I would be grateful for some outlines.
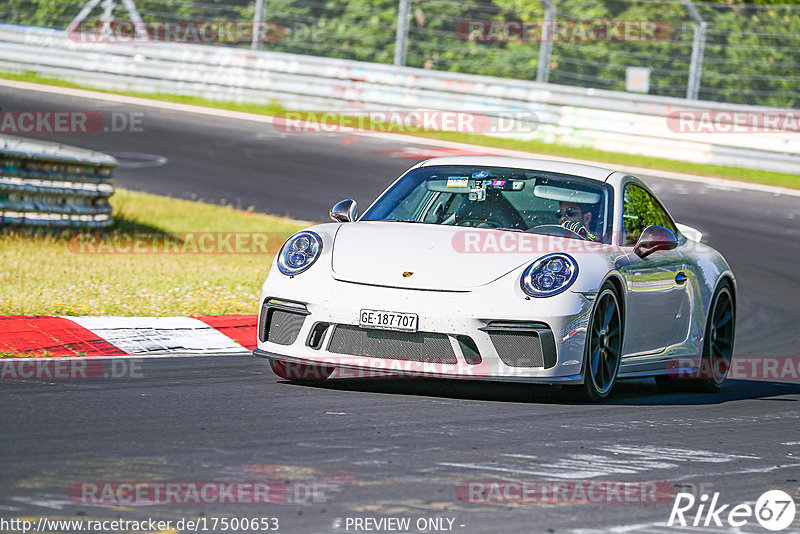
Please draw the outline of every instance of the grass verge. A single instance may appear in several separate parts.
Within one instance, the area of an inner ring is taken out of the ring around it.
[[[301,226],[291,220],[219,206],[118,189],[111,201],[115,207],[115,227],[101,234],[86,234],[19,231],[0,232],[0,315],[68,315],[177,316],[257,313],[259,291],[278,245]]]
[[[691,163],[675,160],[603,151],[590,148],[561,145],[532,140],[526,141],[510,139],[502,139],[484,135],[453,132],[421,131],[410,134],[425,138],[430,138],[463,143],[492,148],[501,148],[529,152],[535,154],[557,156],[651,169],[655,171],[669,171],[793,188],[800,188],[800,174],[791,174],[706,164]],[[0,78],[109,93],[244,112],[267,115],[274,115],[288,110],[276,103],[264,104],[257,104],[217,101],[196,97],[157,93],[146,93],[131,91],[117,91],[97,89],[87,85],[78,84],[40,75],[33,72],[16,73],[0,72]],[[379,131],[386,129],[379,124],[374,124],[375,129]]]
[[[54,357],[54,354],[46,351],[41,351],[43,352],[35,354],[27,353],[22,353],[11,351],[6,351],[0,350],[0,359],[5,358],[33,358],[50,357]]]

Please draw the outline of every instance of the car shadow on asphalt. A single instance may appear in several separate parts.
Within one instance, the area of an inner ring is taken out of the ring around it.
[[[481,381],[406,378],[402,379],[335,379],[324,381],[281,381],[287,385],[334,390],[383,394],[506,402],[552,404],[590,404],[581,400],[575,389],[570,387],[557,388],[553,386]],[[664,393],[659,390],[652,378],[651,379],[622,380],[616,384],[609,399],[604,404],[611,405],[653,406],[662,405],[711,405],[740,400],[753,399],[793,402],[800,401],[800,383],[794,383],[745,380],[728,380],[719,393],[702,393],[687,391]],[[797,395],[799,398],[782,398],[787,395]]]

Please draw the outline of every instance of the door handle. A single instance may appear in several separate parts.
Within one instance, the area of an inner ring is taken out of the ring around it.
[[[680,273],[679,271],[675,277],[675,282],[680,285],[684,284],[686,282],[688,278],[685,273],[682,270]]]

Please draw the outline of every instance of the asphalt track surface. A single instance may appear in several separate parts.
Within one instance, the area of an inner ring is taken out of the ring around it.
[[[651,380],[620,382],[606,405],[583,405],[549,389],[511,384],[458,383],[430,380],[375,381],[351,380],[304,386],[275,379],[265,361],[246,356],[214,356],[140,360],[136,377],[83,380],[2,380],[0,384],[0,518],[153,518],[169,520],[223,517],[278,517],[281,532],[346,533],[347,518],[410,517],[412,533],[419,518],[451,519],[454,532],[735,532],[731,527],[667,528],[672,500],[650,504],[582,503],[471,503],[458,499],[456,488],[463,481],[667,481],[679,491],[720,494],[719,503],[752,503],[767,489],[783,489],[800,502],[800,399],[799,382],[729,381],[721,394],[660,394]],[[2,110],[92,110],[143,113],[143,132],[47,135],[41,137],[121,155],[117,184],[132,189],[232,204],[308,220],[323,220],[334,201],[353,196],[363,207],[406,167],[427,146],[343,135],[282,135],[263,124],[128,106],[0,87]],[[733,267],[740,287],[735,356],[798,356],[800,313],[800,198],[644,176],[679,221],[704,230],[707,242],[722,251]],[[68,494],[72,484],[89,481],[187,481],[248,482],[269,480],[285,485],[289,498],[281,504],[173,504],[154,506],[97,506],[73,502]],[[160,166],[137,166],[154,155],[167,160]],[[764,532],[754,518],[738,532]],[[317,497],[308,494],[316,482]],[[800,512],[792,528],[798,532]]]

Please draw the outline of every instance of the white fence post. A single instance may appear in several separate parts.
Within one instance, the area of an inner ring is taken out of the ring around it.
[[[264,28],[265,4],[266,0],[256,0],[252,35],[251,48],[257,50],[262,48],[262,35],[267,33],[265,26]],[[265,28],[263,33],[260,29]]]
[[[550,67],[550,60],[552,52],[555,18],[557,13],[555,4],[550,0],[541,0],[545,6],[545,14],[542,27],[542,31],[537,69],[537,76],[536,81],[543,83],[548,82]]]
[[[397,29],[393,64],[396,66],[405,66],[406,58],[408,35],[408,21],[410,10],[410,0],[400,0],[399,5],[397,23]]]
[[[689,100],[697,100],[701,81],[702,69],[704,56],[705,36],[708,23],[704,21],[691,0],[685,0],[684,4],[687,8],[690,17],[694,20],[695,24],[692,53],[690,63],[690,69],[687,87],[687,94],[686,98]]]

